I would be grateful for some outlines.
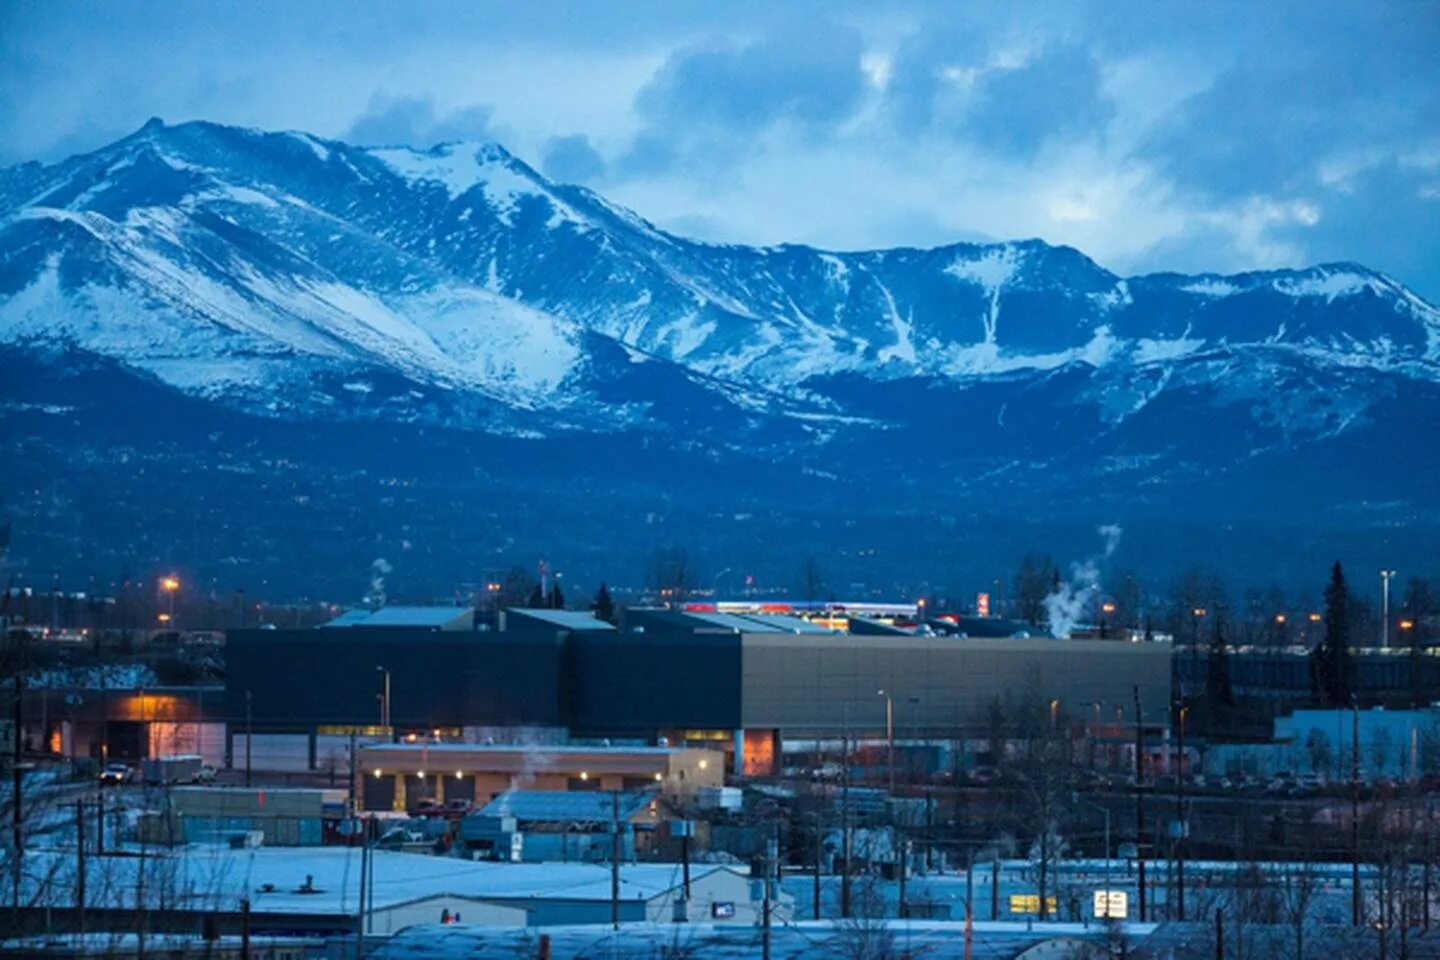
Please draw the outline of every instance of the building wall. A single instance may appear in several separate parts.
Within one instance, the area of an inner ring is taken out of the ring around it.
[[[555,636],[541,633],[503,634],[492,631],[428,631],[400,629],[239,630],[230,632],[227,644],[227,709],[233,722],[242,724],[248,708],[256,729],[303,731],[324,724],[378,724],[382,675],[376,668],[381,665],[391,672],[392,725],[403,729],[522,724],[557,725],[560,721],[559,685],[561,645]]]
[[[731,633],[699,634],[663,629],[658,625],[635,624],[646,628],[644,632],[627,631],[602,634],[572,635],[566,647],[564,689],[567,706],[566,721],[575,732],[588,735],[653,736],[658,730],[672,728],[735,729],[740,719],[741,657],[740,635]]]
[[[458,913],[463,924],[519,927],[527,925],[528,911],[521,905],[510,906],[454,896],[436,896],[417,902],[376,910],[371,913],[367,932],[377,935],[391,935],[408,926],[439,923],[447,910],[452,917]]]
[[[1058,700],[1061,713],[1083,723],[1095,702],[1130,705],[1136,685],[1146,709],[1163,712],[1170,700],[1170,645],[1105,641],[1064,641],[1044,639],[986,639],[748,634],[744,638],[742,725],[747,729],[780,729],[783,735],[838,734],[847,727],[855,734],[884,735],[887,704],[877,691],[884,689],[892,697],[896,738],[949,734],[957,728],[982,728],[991,703]]]

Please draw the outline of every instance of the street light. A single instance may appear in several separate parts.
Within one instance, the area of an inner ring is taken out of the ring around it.
[[[1198,685],[1198,650],[1201,619],[1208,613],[1204,607],[1198,606],[1192,609],[1192,622],[1191,667],[1189,681],[1189,685]],[[1182,684],[1182,695],[1185,691],[1185,685]]]
[[[180,580],[174,574],[163,577],[160,581],[161,588],[168,596],[168,616],[161,621],[168,623],[174,620],[175,596],[181,585]]]
[[[886,708],[887,765],[888,769],[888,779],[889,791],[893,794],[895,787],[894,747],[893,704],[893,697],[883,689],[877,690],[877,695],[885,698]]]
[[[377,665],[375,669],[383,674],[383,691],[381,699],[381,728],[388,735],[391,731],[391,675],[389,669],[383,666]]]
[[[1076,791],[1071,797],[1075,802],[1101,811],[1104,816],[1104,842],[1105,854],[1104,882],[1106,893],[1104,901],[1106,914],[1105,919],[1110,919],[1109,914],[1110,901],[1109,894],[1111,872],[1110,811],[1107,807],[1081,797]]]
[[[1390,580],[1395,576],[1396,571],[1392,569],[1381,569],[1380,574],[1382,585],[1382,634],[1381,645],[1382,649],[1388,648],[1389,622],[1389,600]]]

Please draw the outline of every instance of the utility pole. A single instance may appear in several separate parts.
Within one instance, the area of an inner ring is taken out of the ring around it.
[[[1177,865],[1177,902],[1178,918],[1180,922],[1185,922],[1185,843],[1188,836],[1188,819],[1186,809],[1185,780],[1185,731],[1188,708],[1181,704],[1178,713],[1178,739],[1179,757],[1176,781],[1177,786],[1179,831],[1176,841],[1175,850]]]
[[[242,898],[240,902],[241,916],[241,960],[251,960],[250,941],[250,902],[248,898]]]
[[[841,917],[847,919],[851,916],[852,873],[852,845],[849,789],[850,785],[850,743],[848,725],[848,709],[845,709],[846,725],[842,734],[842,795],[841,812],[842,854],[843,864],[841,878]]]
[[[883,689],[876,692],[885,698],[885,706],[887,750],[887,767],[888,789],[893,796],[895,789],[895,749],[893,713],[893,696]]]
[[[898,883],[898,915],[900,919],[908,919],[909,914],[906,897],[907,879],[910,841],[907,839],[900,842],[897,851]]]
[[[77,851],[76,896],[76,929],[83,937],[86,925],[85,911],[86,907],[86,861],[85,838],[85,803],[83,799],[76,801]]]
[[[247,690],[245,694],[246,745],[245,766],[245,785],[248,789],[251,785],[252,757],[253,740],[252,691]]]
[[[620,871],[621,843],[619,823],[619,791],[612,791],[611,795],[612,803],[612,821],[611,826],[612,834],[611,877],[611,912],[612,928],[618,932],[620,912]]]
[[[1138,904],[1139,922],[1144,923],[1146,918],[1147,893],[1146,888],[1146,865],[1144,845],[1143,763],[1143,741],[1142,712],[1138,684],[1133,689],[1135,720],[1135,782],[1136,840],[1138,884]]]
[[[1352,925],[1359,927],[1362,922],[1362,906],[1359,861],[1359,793],[1360,789],[1359,768],[1359,723],[1358,700],[1352,693],[1351,699],[1352,711],[1352,767],[1351,771],[1352,801],[1351,838],[1352,870]]]
[[[1000,862],[998,849],[996,850],[992,862],[991,910],[991,921],[998,920],[999,904],[999,892]]]
[[[817,797],[814,811],[815,819],[814,851],[813,862],[813,889],[814,903],[813,916],[816,921],[822,918],[822,892],[821,875],[823,851],[823,821],[821,815],[819,802]]]
[[[1381,569],[1380,574],[1382,585],[1382,629],[1381,648],[1388,648],[1389,624],[1389,604],[1390,582],[1397,572],[1392,569]]]
[[[356,960],[361,960],[364,953],[364,941],[366,909],[366,890],[370,869],[369,858],[370,852],[369,848],[368,837],[362,835],[361,841],[359,883],[359,891],[357,901],[357,906],[355,940],[355,954]]]
[[[771,930],[772,874],[778,866],[778,821],[775,826],[777,837],[767,840],[764,868],[764,880],[762,904],[762,960],[771,960]]]
[[[20,650],[19,667],[14,677],[12,784],[12,848],[14,852],[13,875],[13,898],[11,902],[18,908],[21,902],[21,880],[23,872],[24,848],[22,803],[23,705],[26,672],[28,668],[28,632],[21,631],[18,641]]]

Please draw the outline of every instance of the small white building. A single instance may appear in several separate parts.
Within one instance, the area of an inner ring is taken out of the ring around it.
[[[226,847],[192,846],[146,856],[88,857],[86,872],[88,929],[128,929],[140,890],[167,930],[199,933],[209,919],[219,934],[239,933],[241,902],[248,902],[251,933],[259,935],[270,932],[352,934],[360,917],[361,851],[355,847],[230,849]],[[611,868],[604,864],[479,862],[448,856],[373,851],[364,923],[367,932],[384,936],[411,925],[449,921],[496,926],[536,926],[610,923],[612,916]],[[741,868],[701,863],[691,867],[688,918],[709,923],[756,923],[762,910],[749,877]],[[620,921],[672,922],[685,892],[681,864],[622,864],[618,900]],[[63,851],[44,851],[26,856],[26,876],[35,881],[22,889],[21,909],[40,917],[59,908],[66,917],[74,906],[75,857]],[[782,894],[771,907],[773,919],[790,918],[794,899]],[[0,906],[10,906],[10,886],[0,892]]]

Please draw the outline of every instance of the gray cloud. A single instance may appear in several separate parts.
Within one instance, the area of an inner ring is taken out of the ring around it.
[[[492,110],[488,106],[476,105],[440,114],[432,97],[411,96],[393,97],[382,90],[371,96],[366,112],[354,121],[341,137],[347,141],[365,146],[408,146],[423,148],[444,142],[459,141],[483,141],[495,138],[491,125]]]
[[[967,136],[993,149],[1019,156],[1031,155],[1049,140],[1099,133],[1115,114],[1114,106],[1102,88],[1100,66],[1093,56],[1078,46],[1056,44],[1017,68],[987,71],[976,85],[975,102],[965,119]]]
[[[1435,252],[1440,249],[1440,165],[1428,169],[1406,166],[1392,160],[1364,170],[1323,192],[1316,204],[1318,217],[1313,224],[1286,224],[1276,235],[1305,251],[1307,260],[1322,261],[1358,260],[1406,282],[1429,281],[1431,298],[1436,294]]]
[[[541,163],[542,170],[547,177],[566,183],[591,183],[603,176],[606,168],[605,161],[583,133],[553,138],[546,145]]]
[[[101,146],[157,115],[171,122],[196,119],[422,147],[442,140],[496,139],[560,179],[590,181],[658,223],[693,224],[710,238],[855,246],[934,243],[968,234],[1045,237],[1131,270],[1240,269],[1276,263],[1343,259],[1371,263],[1440,300],[1434,181],[1440,174],[1440,20],[1431,4],[1343,0],[1306,4],[1106,2],[1031,6],[988,0],[959,5],[873,0],[840,0],[812,10],[750,0],[705,5],[635,0],[620,8],[547,0],[497,7],[439,0],[424,13],[376,6],[360,18],[340,0],[192,5],[116,0],[92,11],[54,4],[11,5],[0,16],[0,116],[7,118],[0,163],[48,159]]]
[[[789,30],[757,42],[738,45],[727,42],[686,46],[670,56],[636,98],[636,109],[655,126],[683,129],[712,128],[749,132],[784,119],[815,127],[836,123],[851,114],[858,105],[865,84],[859,63],[863,49],[861,36],[854,30],[814,23],[804,29]]]

